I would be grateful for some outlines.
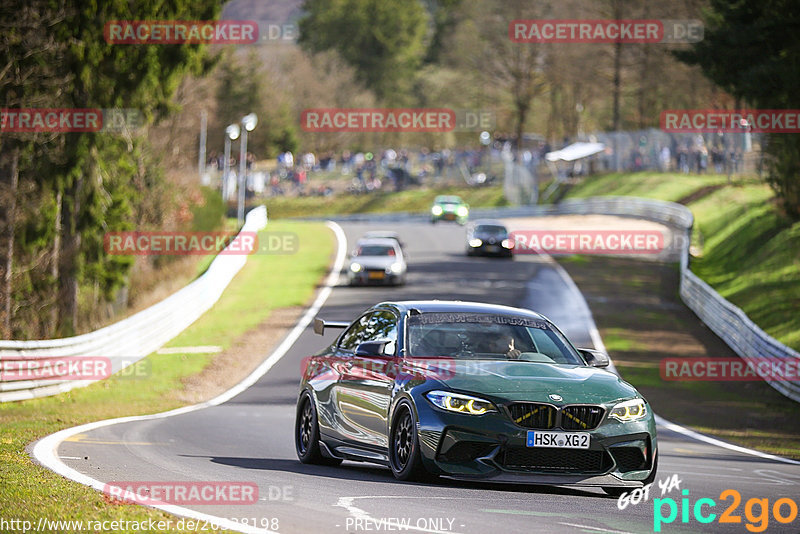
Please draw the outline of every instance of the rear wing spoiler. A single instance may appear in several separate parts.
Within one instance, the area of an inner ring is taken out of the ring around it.
[[[348,327],[351,323],[344,321],[326,321],[320,318],[315,318],[314,320],[313,329],[314,333],[319,335],[323,335],[325,328],[334,328],[343,329]]]

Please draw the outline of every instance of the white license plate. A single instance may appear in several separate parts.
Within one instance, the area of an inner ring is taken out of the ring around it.
[[[588,449],[590,445],[590,435],[586,433],[552,432],[531,430],[527,432],[527,447],[534,447],[584,449]]]

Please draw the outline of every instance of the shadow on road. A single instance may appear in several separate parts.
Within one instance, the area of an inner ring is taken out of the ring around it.
[[[598,495],[593,489],[556,486],[545,486],[476,482],[439,478],[429,483],[403,482],[395,480],[389,469],[365,463],[348,462],[336,467],[308,465],[292,459],[253,458],[241,457],[204,457],[209,459],[212,463],[245,469],[252,469],[270,471],[278,471],[323,477],[329,479],[396,483],[399,486],[408,486],[429,487],[499,491],[509,493],[534,493],[550,495],[562,495],[580,497],[606,497],[605,493]],[[187,455],[180,455],[186,457],[202,458],[205,456]]]

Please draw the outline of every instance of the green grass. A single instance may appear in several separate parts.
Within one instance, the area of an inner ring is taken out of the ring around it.
[[[460,195],[472,208],[505,206],[507,203],[503,194],[502,186],[470,187],[451,187],[412,189],[398,192],[380,192],[360,195],[340,194],[327,197],[271,197],[265,200],[270,218],[309,217],[363,213],[394,212],[428,212],[435,196],[443,194]]]
[[[702,256],[693,260],[691,268],[699,276],[706,281],[725,298],[743,309],[753,321],[775,338],[796,350],[800,350],[800,223],[791,224],[777,212],[771,202],[772,193],[766,185],[750,185],[722,189],[690,205],[697,219],[696,230],[702,238]]]
[[[169,514],[135,505],[109,504],[102,494],[61,477],[33,463],[24,449],[30,442],[62,429],[97,420],[130,415],[159,412],[178,407],[181,403],[174,393],[184,388],[182,380],[201,371],[213,357],[206,355],[153,355],[147,357],[146,377],[116,376],[93,385],[53,397],[0,405],[0,518],[31,521],[35,525],[41,516],[56,520],[126,520],[131,521],[176,519]],[[279,222],[269,223],[267,230],[294,232],[298,235],[299,251],[291,255],[252,255],[214,307],[168,345],[175,346],[212,344],[228,347],[241,335],[267,318],[273,310],[306,304],[313,294],[316,285],[327,270],[333,250],[333,236],[321,223]]]
[[[608,328],[604,330],[603,342],[607,351],[611,353],[638,350],[642,350],[643,346],[640,344],[625,336],[626,330],[619,328]]]
[[[724,383],[709,381],[675,381],[665,382],[660,376],[658,364],[654,362],[651,366],[617,364],[617,368],[624,379],[637,387],[651,402],[656,401],[658,413],[666,418],[691,427],[698,431],[727,441],[773,454],[796,459],[800,458],[800,434],[795,427],[797,404],[772,390],[743,388],[767,388],[761,383],[740,384],[736,387],[728,387]],[[760,421],[762,428],[753,428],[753,421]],[[738,414],[733,417],[724,414]]]
[[[675,173],[643,172],[636,173],[612,173],[590,177],[569,190],[565,198],[582,198],[594,196],[632,196],[669,201],[677,201],[705,187],[722,185],[726,183],[726,177],[721,175],[702,175]]]
[[[688,175],[673,173],[646,173],[620,174],[616,173],[589,178],[569,191],[567,198],[609,195],[627,195],[673,201],[696,196],[687,204],[696,217],[692,243],[701,250],[701,257],[693,259],[691,269],[724,297],[741,308],[752,320],[773,337],[796,350],[800,350],[800,235],[800,222],[793,224],[777,212],[772,200],[774,195],[768,186],[753,179],[740,180],[733,185],[728,185],[723,175]]]

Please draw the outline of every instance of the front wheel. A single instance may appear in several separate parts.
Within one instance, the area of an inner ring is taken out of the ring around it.
[[[340,464],[343,460],[324,457],[321,452],[319,444],[319,431],[316,410],[310,395],[305,392],[299,401],[296,415],[295,436],[296,452],[299,459],[303,464],[331,465],[331,466]]]
[[[405,481],[421,481],[431,478],[431,475],[427,472],[422,464],[415,419],[411,408],[408,404],[404,403],[397,408],[392,423],[392,430],[390,436],[390,446],[389,455],[392,472],[397,479]]]

